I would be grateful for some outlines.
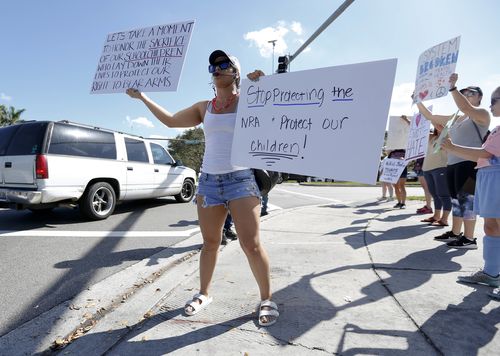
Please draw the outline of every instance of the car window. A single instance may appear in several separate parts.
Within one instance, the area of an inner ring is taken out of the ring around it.
[[[56,154],[78,156],[99,158],[112,159],[116,159],[117,155],[115,141],[113,133],[101,131],[94,129],[87,128],[64,124],[56,123],[54,126],[48,152],[52,154]]]
[[[156,164],[166,164],[164,165],[172,164],[175,162],[172,158],[161,145],[153,143],[150,143],[152,153],[154,162]]]
[[[45,136],[46,128],[48,124],[47,122],[33,122],[17,125],[13,125],[18,127],[11,139],[6,150],[6,155],[33,155],[41,153],[43,142]]]
[[[125,138],[125,142],[128,160],[128,161],[143,162],[149,163],[149,161],[145,144],[143,141],[129,138]]]
[[[1,128],[0,129],[0,156],[6,154],[7,147],[16,131],[17,131],[20,125],[11,125],[13,126],[9,126]]]

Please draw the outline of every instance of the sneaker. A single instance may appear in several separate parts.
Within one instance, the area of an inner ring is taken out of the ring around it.
[[[429,214],[433,213],[433,210],[430,208],[426,206],[423,207],[416,210],[417,214]]]
[[[388,200],[388,198],[384,196],[377,198],[378,201],[384,201]]]
[[[500,302],[500,288],[496,288],[491,291],[487,293],[490,297],[496,300],[499,300]]]
[[[405,209],[406,207],[407,206],[403,203],[401,204],[400,204],[399,208],[401,209]]]
[[[454,241],[462,237],[462,233],[460,233],[457,235],[455,235],[451,230],[446,232],[441,235],[434,237],[435,240],[443,242],[447,242]]]
[[[224,231],[222,234],[221,245],[227,245],[229,241],[226,237],[224,233]]]
[[[397,202],[399,203],[395,204],[393,208],[400,208],[401,207],[401,203]]]
[[[393,195],[392,197],[391,195],[388,199],[388,201],[393,201],[394,199]]]
[[[500,275],[493,277],[485,273],[481,270],[480,270],[475,273],[469,276],[459,276],[458,278],[458,282],[477,284],[485,285],[493,287],[499,287],[500,285]]]
[[[469,239],[462,235],[459,239],[447,243],[447,246],[452,248],[463,249],[478,249],[476,239],[475,237],[473,240],[469,240]]]
[[[260,215],[261,217],[265,216],[269,214],[267,211],[261,211]]]
[[[235,240],[237,239],[237,235],[233,229],[231,228],[227,229],[225,229],[224,228],[223,233],[227,239]]]

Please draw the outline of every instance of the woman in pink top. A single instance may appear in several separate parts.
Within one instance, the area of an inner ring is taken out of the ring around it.
[[[497,126],[491,133],[481,148],[466,147],[453,144],[449,138],[443,142],[442,147],[450,152],[467,159],[477,161],[477,170],[478,168],[474,205],[474,209],[476,213],[484,218],[484,230],[485,234],[483,242],[484,244],[483,248],[484,268],[470,276],[461,276],[457,279],[461,282],[488,285],[494,287],[500,287],[500,126]],[[492,93],[490,109],[494,117],[500,117],[500,86]],[[500,299],[500,291],[498,288],[487,294],[496,299]]]

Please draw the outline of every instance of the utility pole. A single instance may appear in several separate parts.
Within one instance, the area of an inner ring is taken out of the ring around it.
[[[353,0],[346,0],[315,32],[294,54],[289,56],[289,60],[288,63],[292,62],[316,37],[320,34],[337,18],[355,1]]]
[[[268,43],[272,43],[273,50],[272,55],[272,72],[274,75],[274,56],[275,48],[275,44],[277,40],[272,40],[268,41]]]

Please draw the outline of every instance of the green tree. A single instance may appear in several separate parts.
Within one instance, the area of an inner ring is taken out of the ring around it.
[[[185,131],[181,134],[177,136],[175,140],[169,141],[169,150],[170,152],[176,160],[182,160],[184,165],[193,169],[198,173],[200,172],[204,151],[204,133],[202,128],[193,128]]]
[[[8,109],[5,105],[0,105],[0,127],[7,126],[14,124],[19,121],[20,121],[21,114],[25,111],[25,109],[17,110],[13,107],[12,106]]]

